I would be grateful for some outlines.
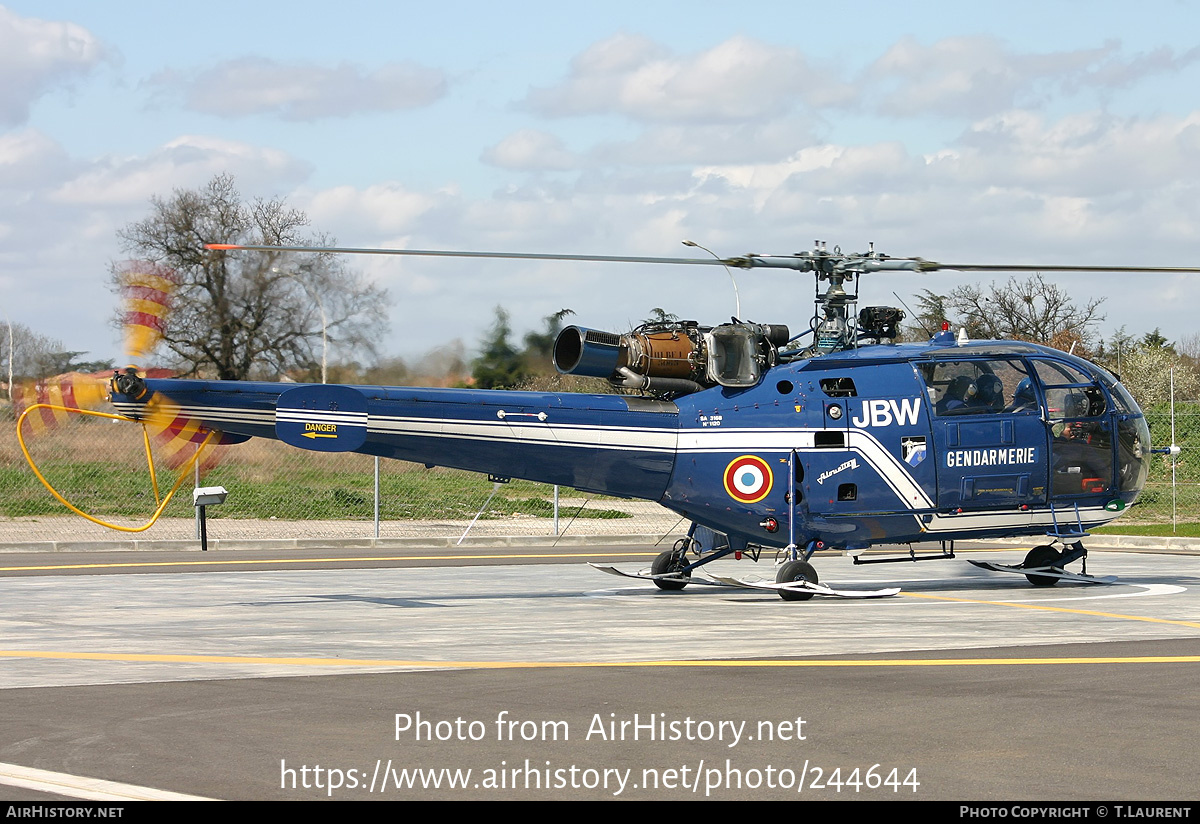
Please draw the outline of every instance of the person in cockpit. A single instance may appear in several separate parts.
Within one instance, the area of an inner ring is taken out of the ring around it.
[[[1019,382],[1015,391],[1012,402],[1009,407],[1010,412],[1038,411],[1038,403],[1031,378],[1025,378]]]
[[[978,388],[975,382],[971,377],[964,375],[958,375],[951,380],[942,399],[936,404],[936,414],[941,415],[955,415],[967,413],[973,410],[969,408],[978,393]]]
[[[968,405],[989,412],[1002,412],[1005,406],[1003,384],[1000,378],[994,374],[986,373],[981,375],[976,379],[977,395]]]

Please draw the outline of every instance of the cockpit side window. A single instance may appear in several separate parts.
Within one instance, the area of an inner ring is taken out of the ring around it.
[[[1138,408],[1128,391],[1116,378],[1106,371],[1098,369],[1097,371],[1101,382],[1108,390],[1113,402],[1116,411],[1123,414],[1137,414]]]
[[[1034,369],[1038,377],[1044,386],[1056,386],[1091,383],[1093,378],[1084,374],[1071,365],[1059,362],[1038,360],[1034,362]]]
[[[1117,441],[1117,474],[1119,489],[1124,492],[1137,492],[1143,488],[1149,473],[1150,457],[1149,445],[1151,441],[1147,422],[1127,389],[1110,372],[1095,366],[1095,372],[1111,399],[1114,410],[1118,413],[1116,433]]]
[[[1108,406],[1105,394],[1092,377],[1084,374],[1073,366],[1058,362],[1038,360],[1034,362],[1034,369],[1045,390],[1049,420],[1081,419],[1101,417],[1107,410]]]
[[[1039,409],[1034,385],[1024,364],[1019,360],[993,359],[991,360],[941,361],[920,365],[918,369],[925,383],[935,414],[940,417],[967,415],[1038,413]]]

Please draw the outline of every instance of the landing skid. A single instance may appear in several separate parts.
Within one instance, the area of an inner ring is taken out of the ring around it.
[[[653,574],[648,570],[644,570],[637,573],[626,572],[610,565],[604,565],[588,562],[588,565],[598,570],[615,576],[657,582],[661,581],[678,582],[683,585],[702,585],[713,586],[718,585],[712,580],[683,576],[676,573]]]
[[[969,560],[971,564],[981,568],[993,571],[1021,574],[1026,576],[1033,575],[1044,578],[1051,578],[1087,584],[1112,584],[1117,581],[1117,577],[1112,575],[1099,577],[1088,575],[1084,573],[1073,573],[1058,567],[1049,566],[1029,568],[1031,567],[1006,565],[985,561]]]
[[[817,595],[854,599],[880,598],[894,596],[901,591],[899,587],[870,591],[846,590],[837,590],[822,584],[803,581],[795,581],[783,583],[775,583],[764,581],[756,581],[724,577],[713,575],[714,581],[727,586],[771,591],[777,593],[782,591],[810,593]]]
[[[873,591],[837,590],[821,584],[804,581],[781,583],[747,580],[711,575],[711,579],[682,577],[675,574],[663,574],[657,575],[644,571],[637,573],[626,572],[609,565],[603,565],[589,562],[589,566],[606,573],[620,577],[652,581],[677,581],[689,585],[723,586],[736,588],[765,590],[775,592],[808,593],[833,597],[860,599],[894,596],[900,592],[899,587]]]

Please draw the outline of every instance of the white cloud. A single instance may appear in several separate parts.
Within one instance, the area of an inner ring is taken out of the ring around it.
[[[490,165],[507,170],[533,172],[580,170],[613,167],[689,167],[722,163],[778,161],[788,157],[802,147],[816,142],[806,122],[798,117],[734,124],[652,125],[631,139],[603,141],[582,152],[571,152],[558,136],[542,130],[523,129],[509,135],[482,153],[481,160]]]
[[[405,110],[428,105],[445,95],[447,83],[444,72],[408,62],[391,63],[370,73],[346,63],[331,67],[308,64],[286,64],[264,57],[247,57],[223,62],[209,69],[184,75],[170,70],[155,76],[151,83],[183,93],[187,109],[227,117],[268,114],[290,121],[308,121],[368,112]]]
[[[1158,255],[1185,254],[1200,213],[1200,116],[1146,120],[1078,116],[1049,120],[1021,112],[976,127],[996,142],[985,151],[969,143],[974,132],[952,147],[923,156],[894,141],[804,146],[780,162],[713,164],[676,171],[647,168],[621,173],[588,168],[572,181],[542,181],[480,197],[455,192],[423,193],[392,184],[360,190],[344,187],[319,193],[303,206],[321,227],[334,226],[355,245],[411,245],[417,247],[676,255],[678,242],[688,236],[722,253],[798,251],[820,237],[856,250],[872,239],[886,252],[979,261],[1112,259],[1112,250],[1150,244]],[[492,303],[512,293],[499,293],[488,283],[509,264],[404,262],[402,267],[436,279],[440,273],[464,272],[456,283],[463,301]],[[600,311],[607,299],[582,288],[581,294]]]
[[[1096,112],[1070,115],[1049,123],[1044,117],[1027,112],[1011,112],[977,122],[962,138],[959,158],[944,170],[945,175],[973,185],[985,182],[991,185],[1023,187],[1053,195],[1101,196],[1145,192],[1180,183],[1195,185],[1200,179],[1200,111],[1182,117],[1167,115],[1151,118],[1121,118]]]
[[[58,187],[49,196],[52,200],[63,203],[113,206],[147,202],[153,196],[167,195],[171,189],[202,186],[217,174],[228,173],[235,177],[243,191],[273,191],[282,186],[292,187],[308,174],[310,166],[280,151],[222,139],[200,136],[184,136],[173,140],[145,156],[105,157],[90,163],[77,176]]]
[[[70,173],[72,165],[62,147],[42,132],[31,129],[0,134],[0,189],[12,190],[52,184]]]
[[[802,148],[817,142],[807,120],[795,116],[768,120],[756,119],[750,122],[730,124],[653,125],[632,140],[601,142],[586,154],[594,163],[644,166],[685,164],[690,166],[729,163],[757,163],[777,161],[789,157]]]
[[[580,159],[568,150],[560,139],[543,131],[531,129],[523,129],[509,135],[494,146],[487,148],[481,156],[484,163],[506,169],[536,171],[565,170],[579,167]]]
[[[771,238],[771,244],[787,243],[789,227],[805,249],[812,238],[821,237],[855,249],[874,239],[883,251],[982,262],[1041,261],[1139,264],[1153,257],[1162,265],[1182,265],[1194,256],[1191,239],[1200,220],[1200,111],[1184,117],[1120,118],[1098,114],[1068,116],[1053,120],[1028,113],[1016,112],[979,122],[956,146],[922,156],[893,141],[847,145],[829,144],[805,148],[781,163],[710,165],[695,170],[698,181],[726,183],[716,207],[695,196],[684,203],[691,221],[735,238],[738,230],[750,238]]]
[[[858,252],[872,239],[883,252],[974,262],[1187,263],[1200,217],[1200,114],[1129,117],[1057,105],[1039,108],[1047,95],[1119,87],[1188,65],[1193,53],[1153,52],[1129,57],[1114,47],[1025,56],[991,38],[944,40],[929,47],[902,40],[857,80],[864,98],[842,80],[817,75],[801,52],[738,36],[701,52],[683,53],[630,34],[597,43],[577,57],[560,83],[528,94],[526,106],[543,115],[614,115],[637,122],[595,132],[587,123],[554,123],[517,112],[507,137],[479,139],[471,129],[421,135],[460,154],[430,171],[411,164],[439,154],[415,149],[368,168],[343,165],[347,152],[310,155],[326,176],[314,190],[308,164],[270,146],[293,145],[294,125],[225,123],[224,138],[184,136],[137,154],[71,159],[52,138],[32,130],[0,134],[0,235],[5,238],[6,269],[21,272],[20,301],[53,306],[103,273],[105,262],[119,252],[116,229],[147,214],[149,197],[203,185],[217,172],[232,172],[246,195],[284,196],[313,219],[313,227],[352,246],[694,256],[678,244],[688,237],[722,254],[795,252],[819,238]],[[542,317],[567,305],[585,325],[619,330],[657,306],[709,322],[731,313],[728,277],[718,268],[686,268],[380,257],[348,260],[396,293],[395,332],[384,349],[422,349],[458,336],[473,345],[498,302],[512,310],[517,331],[536,328]],[[386,98],[355,93],[384,81],[361,70],[314,69],[263,60],[252,66],[228,63],[175,85],[223,115],[262,113],[295,119],[362,110]],[[804,324],[812,310],[811,283],[786,272],[737,273],[747,317]],[[889,291],[948,290],[961,281],[941,275],[868,281],[863,299],[891,303]],[[1183,300],[1156,308],[1153,323],[1115,315],[1133,310],[1139,296],[1118,300],[1127,283],[1104,282],[1114,323],[1169,328]],[[887,107],[915,117],[898,128],[871,115]],[[81,315],[109,299],[89,292],[70,322],[82,330]],[[837,105],[851,112],[834,122],[814,117],[814,109]],[[289,136],[246,137],[246,127],[282,127]],[[461,180],[461,188],[415,184],[421,178]],[[170,135],[194,128],[195,119],[182,117]],[[492,167],[481,176],[470,162],[479,156]],[[1102,287],[1075,282],[1071,293]],[[954,116],[950,126],[928,113]]]
[[[926,46],[911,36],[904,36],[869,67],[863,77],[865,94],[883,113],[895,116],[937,115],[978,118],[1017,107],[1039,107],[1050,95],[1090,88],[1104,93],[1130,85],[1153,75],[1178,72],[1200,58],[1200,48],[1194,48],[1178,56],[1170,48],[1160,48],[1149,53],[1124,56],[1117,41],[1108,41],[1102,47],[1045,53],[1020,53],[991,36],[963,36],[946,38]]]
[[[19,125],[27,120],[32,102],[51,89],[87,73],[105,58],[105,48],[99,40],[83,27],[67,22],[54,22],[21,17],[0,5],[0,125]]]
[[[96,357],[107,357],[119,351],[110,324],[115,303],[108,287],[107,262],[123,256],[117,233],[121,227],[147,216],[151,196],[169,196],[174,188],[199,188],[220,172],[234,173],[244,194],[270,196],[293,189],[309,172],[308,165],[278,151],[210,137],[182,136],[143,155],[110,156],[89,160],[72,158],[56,143],[35,130],[0,135],[0,237],[4,238],[4,273],[0,277],[0,293],[11,318],[63,339],[67,348],[91,351]]]
[[[439,206],[447,198],[434,193],[416,192],[397,183],[386,183],[372,186],[362,190],[349,186],[341,186],[314,192],[301,192],[294,198],[295,204],[309,216],[315,226],[324,231],[334,231],[345,237],[359,237],[390,238],[384,245],[395,245],[396,240],[408,236],[421,218]]]
[[[695,122],[734,120],[787,113],[803,102],[816,107],[849,101],[853,93],[850,87],[808,64],[800,50],[772,45],[744,36],[735,36],[707,50],[679,57],[644,37],[620,34],[595,44],[573,60],[567,80],[553,87],[532,89],[524,103],[535,112],[555,116],[615,113],[646,122]]]

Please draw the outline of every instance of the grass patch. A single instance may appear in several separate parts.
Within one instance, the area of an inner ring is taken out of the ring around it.
[[[369,461],[358,473],[337,467],[280,468],[277,472],[264,472],[261,466],[221,465],[204,475],[203,485],[222,485],[231,491],[225,504],[208,510],[211,518],[318,520],[372,519],[373,515],[373,469]],[[394,472],[395,462],[380,464],[380,517],[384,520],[460,520],[474,517],[493,490],[485,477],[469,473],[404,467]],[[146,472],[100,463],[45,464],[42,471],[66,499],[83,511],[101,517],[112,516],[147,517],[157,505]],[[0,515],[12,517],[56,515],[65,511],[26,468],[0,467]],[[488,520],[517,517],[553,517],[552,486],[515,481],[502,486],[480,517]],[[163,513],[170,518],[192,516],[190,477]],[[588,506],[578,514],[578,518],[613,519],[632,517],[623,511]],[[178,476],[173,474],[158,481],[164,495]],[[573,515],[575,507],[560,506],[560,516]]]
[[[1200,523],[1179,522],[1174,529],[1170,523],[1142,524],[1130,524],[1107,526],[1095,528],[1089,531],[1099,534],[1138,535],[1160,537],[1193,537],[1200,538]]]
[[[316,455],[273,441],[257,440],[223,449],[220,463],[202,475],[202,485],[221,485],[230,491],[226,504],[208,510],[211,518],[306,520],[370,520],[373,516],[373,458],[351,453]],[[157,505],[144,460],[144,449],[139,428],[86,422],[39,436],[32,444],[34,455],[47,479],[75,506],[98,517],[148,517]],[[380,462],[380,517],[384,520],[461,520],[473,518],[492,492],[492,484],[481,474],[386,460]],[[0,438],[0,516],[19,517],[58,515],[67,512],[37,480],[18,451],[11,430]],[[501,486],[480,518],[553,517],[553,486],[517,480]],[[166,517],[192,517],[190,475],[164,513]],[[618,509],[601,509],[595,501],[578,514],[578,518],[616,519],[633,517]],[[164,495],[176,481],[177,472],[159,467],[159,489]],[[575,506],[561,506],[560,517],[574,516]]]

